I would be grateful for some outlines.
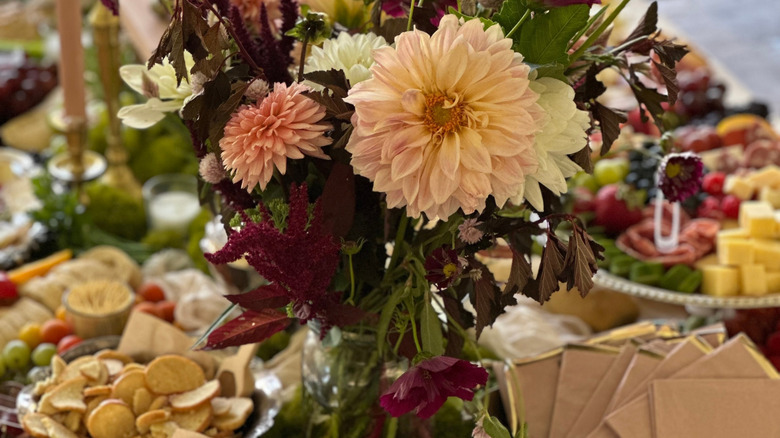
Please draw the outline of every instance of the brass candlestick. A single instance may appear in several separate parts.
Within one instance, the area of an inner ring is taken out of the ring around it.
[[[89,19],[93,29],[93,37],[97,50],[100,69],[100,75],[104,93],[104,98],[108,113],[109,121],[107,136],[107,148],[105,153],[108,164],[107,172],[101,177],[101,182],[120,189],[139,199],[142,197],[141,186],[135,178],[127,164],[128,154],[121,142],[120,121],[117,115],[119,108],[119,95],[121,87],[121,80],[119,74],[120,61],[119,34],[119,18],[115,16],[100,2],[96,2],[90,14]]]
[[[49,160],[47,167],[50,174],[58,180],[68,183],[77,191],[79,200],[83,205],[88,201],[83,190],[83,183],[93,180],[103,174],[106,168],[105,159],[99,154],[93,151],[86,150],[86,120],[82,118],[66,117],[65,122],[65,133],[67,140],[67,151],[56,155]]]

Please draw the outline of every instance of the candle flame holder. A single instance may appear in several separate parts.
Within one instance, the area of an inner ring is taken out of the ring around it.
[[[119,75],[120,59],[119,34],[119,18],[115,16],[100,2],[96,2],[90,14],[89,19],[93,29],[93,39],[96,45],[100,70],[100,75],[109,121],[107,135],[107,143],[106,156],[108,167],[101,179],[101,183],[118,188],[130,194],[138,199],[142,197],[141,186],[128,166],[128,154],[121,141],[120,121],[117,115],[119,108],[119,97],[121,86],[121,80]]]

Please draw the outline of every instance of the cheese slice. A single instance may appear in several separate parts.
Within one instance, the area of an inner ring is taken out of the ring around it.
[[[742,265],[740,268],[740,292],[745,295],[757,296],[766,295],[768,291],[768,287],[765,267],[762,265]]]
[[[702,272],[703,275],[701,289],[702,293],[714,296],[729,296],[738,295],[740,290],[740,272],[738,268],[718,265],[704,266]]]
[[[724,193],[733,195],[742,200],[748,200],[752,198],[756,188],[754,184],[738,176],[731,175],[726,178],[724,185]]]
[[[769,239],[753,239],[754,249],[754,260],[756,264],[763,265],[769,271],[780,271],[780,241]]]

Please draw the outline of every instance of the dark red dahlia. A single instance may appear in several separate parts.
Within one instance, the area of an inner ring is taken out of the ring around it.
[[[424,266],[426,270],[427,274],[425,278],[430,282],[437,286],[440,290],[445,289],[452,285],[454,281],[458,278],[462,271],[462,267],[456,251],[448,247],[440,247],[433,251],[431,255],[427,257]]]

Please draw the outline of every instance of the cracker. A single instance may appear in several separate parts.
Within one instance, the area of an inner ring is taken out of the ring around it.
[[[146,387],[146,378],[144,372],[138,370],[134,370],[125,374],[124,374],[114,382],[111,397],[114,398],[120,399],[125,402],[128,406],[132,406],[134,395],[137,389]]]
[[[145,367],[143,365],[136,363],[127,363],[123,368],[121,372],[123,374],[130,373],[128,372],[138,370],[142,371],[145,371]]]
[[[150,433],[152,438],[171,438],[176,431],[179,427],[174,422],[170,421],[165,421],[167,422],[157,423],[150,426]]]
[[[148,388],[154,393],[166,395],[190,391],[199,387],[205,383],[205,375],[201,367],[195,362],[182,356],[170,355],[166,355],[157,358],[150,363],[146,369],[146,379]]]
[[[229,398],[230,408],[227,413],[215,417],[212,421],[212,425],[223,431],[232,431],[242,426],[247,420],[253,409],[253,403],[251,399],[247,398]]]
[[[87,428],[92,438],[131,438],[137,435],[135,424],[135,416],[129,406],[120,400],[114,399],[108,399],[101,403],[90,415],[87,421]]]
[[[77,432],[81,424],[82,418],[83,418],[83,414],[79,412],[75,411],[69,411],[63,423],[69,430],[73,432]]]
[[[76,434],[60,423],[51,418],[47,417],[41,420],[47,431],[50,438],[80,438]]]
[[[148,433],[152,425],[165,422],[169,420],[171,416],[170,411],[159,409],[155,410],[149,411],[137,417],[135,424],[138,432],[142,434]]]
[[[126,355],[115,350],[108,349],[102,350],[95,355],[96,358],[103,360],[109,360],[107,359],[117,360],[125,364],[130,364],[134,362],[132,358]]]
[[[212,409],[215,416],[223,415],[228,413],[230,409],[231,404],[230,399],[221,397],[216,397],[211,400]]]
[[[132,405],[133,410],[136,415],[140,415],[150,410],[150,408],[152,401],[152,394],[144,387],[136,390],[133,396],[133,400]]]
[[[171,415],[171,420],[184,429],[199,432],[205,431],[209,425],[213,417],[212,411],[210,403],[207,403],[193,410],[181,412],[173,412]]]
[[[58,381],[60,382],[73,379],[78,377],[82,377],[81,371],[81,367],[98,360],[91,356],[82,356],[67,364],[67,365],[60,376]]]
[[[90,397],[106,395],[106,396],[110,395],[112,391],[112,387],[107,385],[102,385],[98,386],[89,387],[85,388],[83,393],[85,397]]]
[[[87,403],[87,408],[84,414],[85,419],[89,417],[90,415],[101,403],[109,398],[109,396],[106,395],[102,396],[97,396],[91,399]]]
[[[169,399],[171,406],[174,411],[184,411],[193,409],[207,403],[216,396],[219,395],[221,390],[219,382],[216,380],[212,380],[197,388],[190,391],[178,394],[172,395]]]
[[[66,362],[58,355],[53,356],[51,361],[52,377],[53,381],[56,382],[58,381],[67,366]]]
[[[152,410],[159,409],[167,405],[168,401],[168,397],[166,396],[158,396],[154,399],[153,399],[149,407],[149,410]]]
[[[83,377],[78,377],[63,382],[58,385],[42,396],[39,406],[39,412],[46,414],[52,414],[61,411],[77,411],[82,413],[86,411],[86,405],[84,402],[83,390],[87,380]]]
[[[105,365],[100,360],[96,359],[83,365],[82,365],[79,370],[82,376],[86,377],[91,385],[105,385],[108,381],[109,374]]]
[[[111,378],[120,374],[123,370],[125,364],[121,361],[117,359],[100,359],[100,360],[106,368],[109,376]]]
[[[43,414],[30,412],[24,415],[21,420],[22,425],[25,431],[33,437],[36,438],[48,438],[48,432],[42,420],[49,417]]]

